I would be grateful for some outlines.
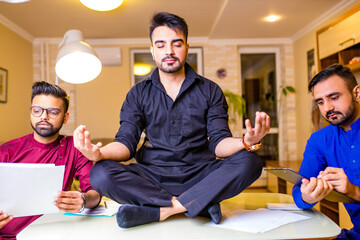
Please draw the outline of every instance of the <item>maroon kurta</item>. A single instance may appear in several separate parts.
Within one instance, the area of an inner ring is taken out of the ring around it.
[[[38,142],[34,139],[33,134],[29,134],[20,138],[12,140],[0,146],[0,162],[19,163],[51,163],[57,166],[61,165],[65,165],[65,170],[62,190],[66,191],[70,190],[74,178],[80,181],[80,187],[83,192],[86,192],[92,189],[89,178],[89,173],[92,166],[92,163],[79,152],[74,146],[72,136],[62,136],[61,134],[57,140],[49,144],[43,144]],[[16,235],[29,224],[42,215],[38,215],[34,216],[13,218],[6,226],[0,229],[0,239],[16,239]]]

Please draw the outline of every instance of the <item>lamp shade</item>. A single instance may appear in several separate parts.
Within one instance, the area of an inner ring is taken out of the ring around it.
[[[109,11],[117,8],[122,4],[123,0],[80,0],[81,3],[87,7],[93,10],[100,11]]]
[[[101,61],[100,61],[92,47],[88,44],[83,41],[82,33],[78,30],[70,30],[65,33],[63,41],[60,44],[60,49],[57,56],[55,70],[58,77],[64,81],[77,84],[82,83],[88,82],[96,78],[100,74],[102,67]]]

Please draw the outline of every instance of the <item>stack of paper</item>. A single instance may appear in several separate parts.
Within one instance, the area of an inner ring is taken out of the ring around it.
[[[16,217],[59,212],[59,209],[53,204],[54,199],[58,192],[62,190],[64,171],[64,166],[56,166],[53,164],[40,164],[18,163],[0,163],[0,208],[3,212]]]

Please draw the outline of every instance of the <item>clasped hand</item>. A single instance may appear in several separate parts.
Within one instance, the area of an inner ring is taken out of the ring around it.
[[[302,180],[302,184],[300,189],[301,191],[303,200],[309,204],[313,204],[321,200],[331,193],[332,190],[335,190],[359,201],[359,187],[351,183],[348,178],[343,169],[339,168],[331,167],[327,167],[325,170],[320,172],[317,178],[313,177],[309,180],[305,179]]]

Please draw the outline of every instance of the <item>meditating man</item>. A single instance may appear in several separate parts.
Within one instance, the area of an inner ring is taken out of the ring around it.
[[[184,18],[168,13],[161,12],[153,16],[150,30],[151,52],[157,67],[150,77],[132,87],[123,104],[120,116],[120,126],[114,142],[102,147],[101,143],[91,144],[90,134],[83,125],[74,130],[74,145],[89,159],[96,162],[90,173],[91,185],[101,194],[123,204],[116,215],[119,227],[126,228],[148,223],[163,221],[172,215],[182,213],[192,218],[198,215],[209,217],[217,224],[222,218],[219,202],[237,195],[252,183],[261,175],[262,161],[253,151],[257,150],[260,141],[270,130],[270,117],[262,112],[257,112],[254,129],[247,119],[245,123],[247,131],[243,138],[233,138],[228,126],[227,104],[222,91],[217,84],[197,74],[186,62],[189,46],[187,42],[188,28]],[[146,137],[142,146],[136,153],[137,145],[144,130]],[[135,157],[138,163],[126,165],[119,162]]]

